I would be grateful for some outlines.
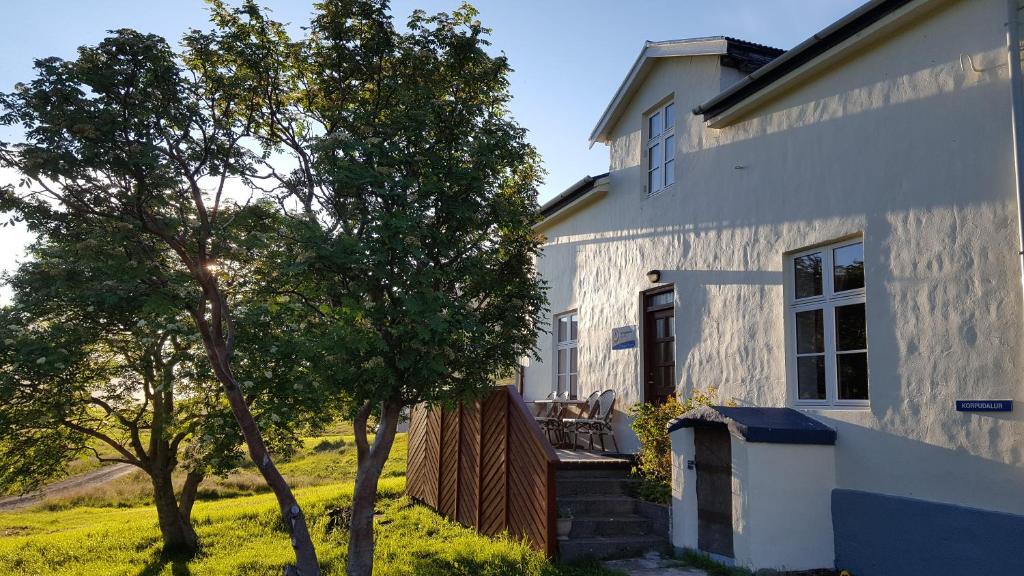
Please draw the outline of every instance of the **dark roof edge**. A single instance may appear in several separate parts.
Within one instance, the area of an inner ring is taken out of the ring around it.
[[[608,172],[595,176],[586,176],[572,185],[564,191],[545,203],[539,208],[539,212],[544,219],[549,218],[593,189],[597,181],[608,176]]]
[[[788,408],[762,408],[746,407],[700,406],[669,422],[667,429],[669,433],[682,428],[712,427],[725,428],[749,442],[788,444],[835,445],[837,431],[798,411]]]
[[[819,32],[763,67],[755,71],[722,93],[693,110],[694,115],[704,115],[705,122],[719,115],[777,81],[882,19],[914,0],[872,0]]]

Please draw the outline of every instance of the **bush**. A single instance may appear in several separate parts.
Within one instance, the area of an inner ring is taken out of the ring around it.
[[[711,405],[717,402],[717,389],[709,386],[706,390],[696,389],[691,398],[681,400],[673,396],[661,404],[645,403],[634,405],[630,410],[630,414],[633,418],[631,425],[641,445],[638,455],[638,465],[633,471],[645,480],[660,485],[659,487],[647,485],[642,492],[657,497],[656,502],[670,493],[668,485],[671,479],[671,443],[667,428],[669,421],[698,406]]]

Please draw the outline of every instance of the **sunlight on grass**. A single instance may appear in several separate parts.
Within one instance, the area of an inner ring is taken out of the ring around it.
[[[160,559],[161,546],[154,508],[144,505],[123,508],[79,506],[53,510],[39,509],[14,513],[0,513],[0,574],[37,575],[89,575],[177,576],[280,575],[282,567],[294,558],[272,494],[260,494],[202,500],[195,505],[194,520],[203,547],[200,555],[190,560]],[[381,480],[376,533],[378,541],[375,575],[482,576],[515,575],[562,576],[609,573],[596,564],[554,566],[522,542],[506,538],[488,539],[404,498],[406,437],[400,434]],[[330,482],[298,488],[295,492],[308,518],[325,575],[343,575],[348,533],[327,530],[327,509],[350,505],[355,467],[355,451],[349,438],[341,449],[314,449],[326,438],[310,438],[300,456],[280,465],[289,480],[293,475],[313,482],[315,478],[330,478]],[[325,437],[335,443],[338,437]]]

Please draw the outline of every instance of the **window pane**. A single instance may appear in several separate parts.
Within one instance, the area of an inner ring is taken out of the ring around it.
[[[556,392],[560,394],[566,390],[567,376],[565,375],[558,375],[557,378],[556,388]]]
[[[796,299],[822,295],[822,257],[821,252],[794,258],[795,288],[795,295]]]
[[[665,185],[667,186],[673,184],[675,180],[674,167],[674,161],[669,161],[664,164],[665,174]]]
[[[856,289],[864,287],[864,276],[863,245],[858,243],[833,250],[834,266],[834,291],[838,292]]]
[[[664,342],[660,344],[661,349],[660,360],[665,363],[669,363],[673,362],[674,350],[674,342]]]
[[[649,172],[648,193],[652,193],[656,192],[661,189],[660,182],[660,171],[657,167]]]
[[[840,351],[849,350],[859,350],[866,349],[865,305],[862,303],[851,305],[835,307],[836,350]]]
[[[578,377],[576,374],[572,374],[569,379],[569,384],[570,398],[575,399],[578,395]]]
[[[560,317],[557,322],[557,341],[562,342],[566,340],[568,335],[568,317]]]
[[[816,310],[805,311],[796,313],[796,323],[797,353],[800,354],[824,352],[823,327],[823,310],[818,309]]]
[[[650,305],[655,306],[665,305],[673,303],[673,291],[668,291],[650,297]]]
[[[571,326],[570,333],[570,339],[574,341],[578,340],[578,315],[573,314],[570,319]]]
[[[665,160],[670,161],[674,159],[674,146],[674,136],[667,136],[664,141],[665,151]]]
[[[825,386],[825,360],[824,356],[812,356],[810,357],[801,357],[797,358],[798,368],[798,397],[802,400],[824,400],[826,397]]]
[[[662,150],[660,144],[655,144],[649,147],[649,168],[653,170],[659,168],[662,163]]]
[[[574,347],[570,349],[569,373],[578,373],[577,362],[578,349]]]
[[[846,400],[868,400],[867,353],[837,354],[838,389],[839,399]]]
[[[655,113],[650,116],[649,121],[649,138],[653,138],[661,134],[662,130],[662,126],[661,117],[660,113]]]
[[[666,106],[664,110],[665,116],[665,121],[664,125],[666,130],[670,129],[674,127],[674,103],[671,103]]]
[[[565,374],[567,371],[567,349],[558,349],[557,352],[557,365],[556,374]]]

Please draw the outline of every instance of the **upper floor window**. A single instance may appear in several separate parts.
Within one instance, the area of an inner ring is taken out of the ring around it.
[[[578,315],[575,311],[557,316],[555,322],[556,341],[555,384],[555,392],[560,395],[568,391],[569,398],[577,399],[578,383]]]
[[[795,403],[803,405],[866,405],[868,401],[868,375],[865,302],[864,257],[862,240],[853,240],[803,252],[791,257],[791,281],[788,311],[792,337],[790,348],[793,371],[790,380],[795,387]]]
[[[674,165],[675,148],[674,125],[674,103],[670,102],[650,114],[647,119],[647,191],[649,195],[654,194],[671,185],[675,182]]]

